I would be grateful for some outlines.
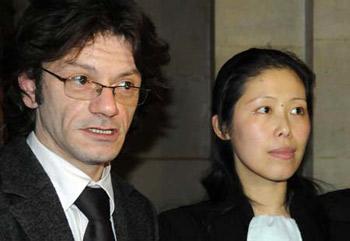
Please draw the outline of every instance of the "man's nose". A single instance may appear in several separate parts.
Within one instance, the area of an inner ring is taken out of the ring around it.
[[[90,107],[90,111],[95,114],[100,114],[105,116],[112,117],[118,114],[119,112],[118,105],[116,101],[114,93],[112,88],[103,88],[100,95],[95,98],[96,99],[91,100]]]

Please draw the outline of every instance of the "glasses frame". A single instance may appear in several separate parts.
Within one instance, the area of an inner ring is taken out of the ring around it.
[[[138,102],[136,105],[138,106],[144,104],[148,96],[148,93],[152,90],[136,86],[130,86],[127,88],[132,88],[137,89],[139,90],[138,97]],[[108,86],[91,80],[87,80],[87,82],[92,83],[100,87],[100,91],[99,92],[97,88],[96,91],[96,95],[94,98],[100,96],[104,88],[112,89],[113,96],[115,96],[115,89],[119,88],[123,88],[125,86]],[[66,85],[66,82],[71,78],[69,77],[65,78],[45,68],[41,67],[40,68],[41,70],[53,76],[62,82]],[[92,98],[84,99],[72,97],[70,95],[69,97],[80,100],[89,100],[94,99]],[[140,97],[144,95],[143,100],[140,101]],[[118,102],[117,98],[116,101]]]

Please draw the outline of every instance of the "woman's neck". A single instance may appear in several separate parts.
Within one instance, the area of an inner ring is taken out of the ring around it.
[[[255,216],[260,215],[270,215],[289,216],[289,212],[286,203],[286,187],[285,189],[281,183],[275,187],[261,187],[253,188],[250,190],[245,190],[246,194],[250,200]]]
[[[289,216],[288,208],[286,204],[287,190],[287,181],[279,182],[270,181],[264,180],[241,180],[241,181],[245,195],[248,197],[253,209],[255,216],[260,215],[274,215]]]

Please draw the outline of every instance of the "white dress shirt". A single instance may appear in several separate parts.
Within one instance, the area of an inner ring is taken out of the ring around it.
[[[88,220],[84,214],[80,211],[74,203],[86,186],[101,188],[106,192],[109,197],[110,203],[110,221],[111,219],[115,240],[116,238],[112,217],[115,207],[114,196],[111,179],[110,170],[111,169],[110,165],[104,168],[102,176],[98,182],[94,182],[90,177],[79,169],[63,159],[43,145],[37,138],[34,132],[31,132],[27,139],[27,143],[37,158],[49,177],[56,191],[66,216],[75,241],[83,241],[83,237],[88,224]]]
[[[298,227],[294,219],[282,216],[275,216],[261,215],[259,216],[255,216],[251,221],[248,230],[247,241],[303,241]]]

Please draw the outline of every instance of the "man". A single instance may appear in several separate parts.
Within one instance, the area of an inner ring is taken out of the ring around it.
[[[350,232],[349,233],[350,225],[350,188],[347,189],[343,189],[330,192],[324,194],[320,196],[323,206],[328,217],[329,227],[329,236],[328,241],[338,241],[349,240]]]
[[[52,240],[99,240],[157,240],[157,233],[154,211],[148,200],[126,183],[110,172],[110,163],[118,154],[121,148],[137,107],[143,103],[149,90],[154,93],[161,87],[164,81],[162,77],[160,67],[168,62],[168,46],[157,37],[152,23],[131,0],[81,0],[39,1],[33,1],[22,18],[17,29],[15,45],[12,56],[8,60],[7,77],[16,76],[7,92],[11,98],[12,104],[7,116],[10,135],[16,132],[16,136],[3,148],[0,158],[0,240],[36,240],[41,241]],[[13,113],[18,109],[21,113]]]

